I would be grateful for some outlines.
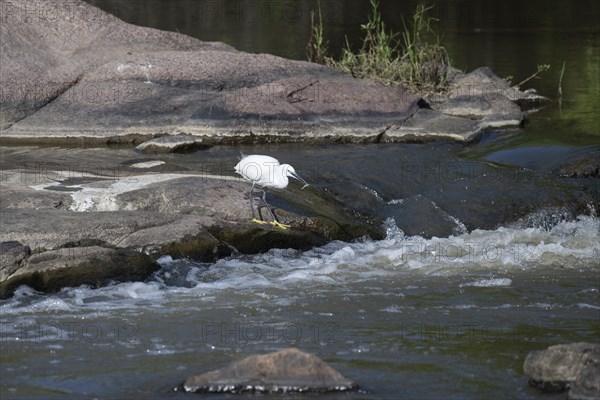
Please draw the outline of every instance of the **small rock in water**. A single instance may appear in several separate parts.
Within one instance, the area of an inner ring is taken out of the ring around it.
[[[342,375],[323,361],[317,356],[303,352],[295,348],[289,348],[263,355],[254,355],[232,363],[224,368],[204,373],[187,379],[183,385],[185,392],[215,393],[266,392],[322,392],[345,391],[356,389],[357,385]]]
[[[530,377],[529,384],[536,387],[545,392],[560,391],[570,388],[569,400],[577,400],[600,399],[600,345],[581,342],[551,346],[545,350],[529,352],[524,363],[524,373]]]

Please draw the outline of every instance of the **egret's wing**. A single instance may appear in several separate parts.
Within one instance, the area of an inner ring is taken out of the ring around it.
[[[239,159],[241,160],[246,157],[247,157],[247,155],[240,151],[240,157]]]

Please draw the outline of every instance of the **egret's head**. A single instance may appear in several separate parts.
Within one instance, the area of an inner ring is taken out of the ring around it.
[[[309,184],[301,177],[297,174],[293,166],[292,166],[288,164],[283,164],[282,166],[284,169],[286,176],[293,178],[303,183],[305,185],[301,188],[303,189],[307,186],[309,186]]]

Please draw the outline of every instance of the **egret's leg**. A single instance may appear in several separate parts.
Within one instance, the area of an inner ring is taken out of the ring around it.
[[[253,191],[255,184],[253,181],[249,197],[250,205],[252,213],[253,218],[249,221],[254,222],[260,224],[266,224],[266,222],[261,220],[259,220],[256,218],[253,201],[254,194]]]
[[[271,224],[282,229],[286,229],[290,227],[291,226],[280,223],[274,214],[266,201],[266,190],[264,190],[262,196],[263,203],[264,203],[272,218],[272,221],[269,223]]]

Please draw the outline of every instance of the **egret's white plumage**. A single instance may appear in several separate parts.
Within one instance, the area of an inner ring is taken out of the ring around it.
[[[253,199],[254,187],[283,189],[287,187],[289,183],[289,177],[296,179],[304,184],[303,189],[309,184],[296,173],[295,169],[290,164],[280,164],[278,160],[272,157],[264,155],[246,155],[242,154],[242,158],[235,167],[235,171],[252,184],[250,195],[250,204],[253,216],[253,221],[258,222],[263,222],[256,219],[253,204]],[[262,199],[273,220],[273,224],[281,227],[285,227],[285,225],[280,224],[266,202],[265,196],[267,196],[263,190]]]
[[[272,157],[264,155],[243,155],[241,160],[235,167],[235,171],[239,174],[246,180],[260,187],[268,187],[280,189],[286,188],[289,183],[288,177],[292,177],[302,182],[307,186],[308,184],[296,173],[294,168],[288,164],[280,164],[278,160]]]

